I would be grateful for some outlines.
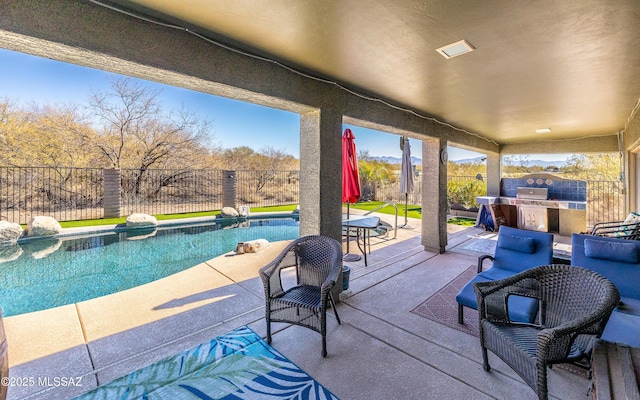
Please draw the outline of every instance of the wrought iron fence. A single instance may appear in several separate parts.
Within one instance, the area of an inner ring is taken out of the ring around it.
[[[590,228],[597,222],[622,221],[626,218],[624,188],[623,182],[617,181],[587,181],[587,224]]]
[[[222,209],[222,172],[218,170],[188,170],[166,169],[121,169],[121,215],[127,215],[134,213],[159,214],[170,214],[208,211]]]
[[[0,219],[25,224],[33,215],[49,215],[60,221],[101,218],[103,214],[102,202],[103,196],[102,169],[94,168],[43,167],[0,167]]]
[[[277,205],[296,204],[299,202],[299,171],[295,170],[287,171],[267,171],[244,170],[236,172],[237,187],[236,188],[237,193],[236,196],[238,205],[248,205],[252,207],[277,206]]]
[[[406,194],[400,191],[400,184],[399,180],[390,183],[383,186],[380,185],[375,187],[375,189],[371,191],[374,196],[372,200],[375,200],[385,202],[403,203],[408,202],[408,204],[417,205],[421,204],[422,191],[421,180],[421,175],[414,176],[414,190],[410,193]]]
[[[103,217],[104,196],[103,179],[103,170],[98,168],[10,167],[0,167],[0,219],[25,224],[34,215],[49,215],[60,221],[99,218]],[[127,215],[136,212],[153,214],[186,213],[221,209],[223,204],[223,171],[217,170],[122,169],[121,174],[121,215]],[[236,171],[235,199],[237,205],[247,205],[254,207],[294,204],[299,203],[299,171],[245,171]],[[592,226],[598,222],[623,220],[626,216],[622,182],[617,181],[588,181],[587,192],[587,225]],[[449,196],[455,199],[454,187],[465,193],[472,182],[475,190],[479,189],[479,176],[448,176]],[[376,200],[403,203],[406,197],[399,189],[399,181],[376,189]],[[421,174],[415,177],[414,191],[409,194],[408,203],[414,205],[421,205]],[[475,196],[475,192],[467,195]]]

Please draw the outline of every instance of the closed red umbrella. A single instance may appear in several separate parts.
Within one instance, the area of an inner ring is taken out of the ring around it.
[[[355,136],[351,130],[346,128],[342,137],[342,202],[347,204],[357,202],[360,198],[360,185],[355,141],[354,143]]]
[[[346,128],[342,137],[342,202],[347,204],[347,220],[349,217],[349,204],[357,202],[360,198],[361,193],[355,142],[354,143],[355,136],[351,130]],[[361,258],[356,255],[348,254],[350,237],[349,232],[349,228],[347,228],[347,252],[344,259],[346,261],[355,261]]]

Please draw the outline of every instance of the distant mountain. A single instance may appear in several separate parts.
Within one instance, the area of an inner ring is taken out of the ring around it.
[[[552,166],[559,167],[559,168],[565,166],[566,162],[562,160],[554,161],[532,160],[527,160],[525,165],[529,167],[534,166],[542,166],[543,168],[547,168]],[[387,156],[372,156],[371,159],[378,161],[385,162],[391,164],[401,164],[402,162],[401,158],[397,157]],[[487,157],[480,156],[478,157],[458,160],[452,161],[458,164],[484,162]],[[423,162],[421,159],[416,157],[412,157],[412,165],[419,165]]]
[[[400,164],[402,163],[402,159],[397,157],[387,156],[372,156],[368,158],[378,161],[383,162],[385,162],[391,164]],[[412,165],[419,165],[422,163],[422,159],[415,157],[411,157],[412,163]]]
[[[533,160],[526,160],[525,166],[529,167],[534,166],[542,166],[543,168],[547,168],[552,166],[559,167],[559,168],[565,166],[566,161],[562,160],[553,161]],[[457,160],[453,162],[460,164],[467,163],[475,163],[484,161],[485,157],[480,156],[474,158]]]

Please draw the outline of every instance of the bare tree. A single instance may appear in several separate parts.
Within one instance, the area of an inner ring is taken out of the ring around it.
[[[98,137],[94,138],[94,145],[109,161],[114,168],[128,167],[143,170],[166,163],[167,160],[190,156],[193,151],[202,152],[211,138],[209,121],[200,119],[193,114],[183,109],[177,112],[163,113],[159,97],[160,91],[151,89],[130,78],[118,78],[111,80],[111,92],[97,92],[92,94],[89,103],[94,116],[93,121],[97,127]]]
[[[104,93],[100,92],[93,93],[90,99],[90,108],[94,114],[94,122],[97,126],[97,137],[91,139],[94,145],[114,168],[137,168],[133,191],[139,195],[145,172],[152,167],[184,169],[193,166],[193,160],[200,159],[202,155],[207,153],[207,145],[212,138],[210,131],[211,122],[198,118],[195,114],[184,109],[164,114],[159,97],[160,91],[143,86],[141,82],[127,78],[111,79],[111,92]],[[180,174],[168,177],[161,182],[175,183]],[[156,193],[162,188],[156,188]]]

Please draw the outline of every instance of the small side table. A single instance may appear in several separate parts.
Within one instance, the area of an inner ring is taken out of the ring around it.
[[[356,229],[356,243],[361,252],[363,253],[365,266],[367,266],[367,243],[369,243],[369,252],[370,250],[370,237],[369,230],[377,228],[380,222],[380,217],[360,217],[358,218],[346,219],[342,221],[342,226],[347,229],[347,233],[349,229]],[[362,237],[362,246],[360,240]]]

